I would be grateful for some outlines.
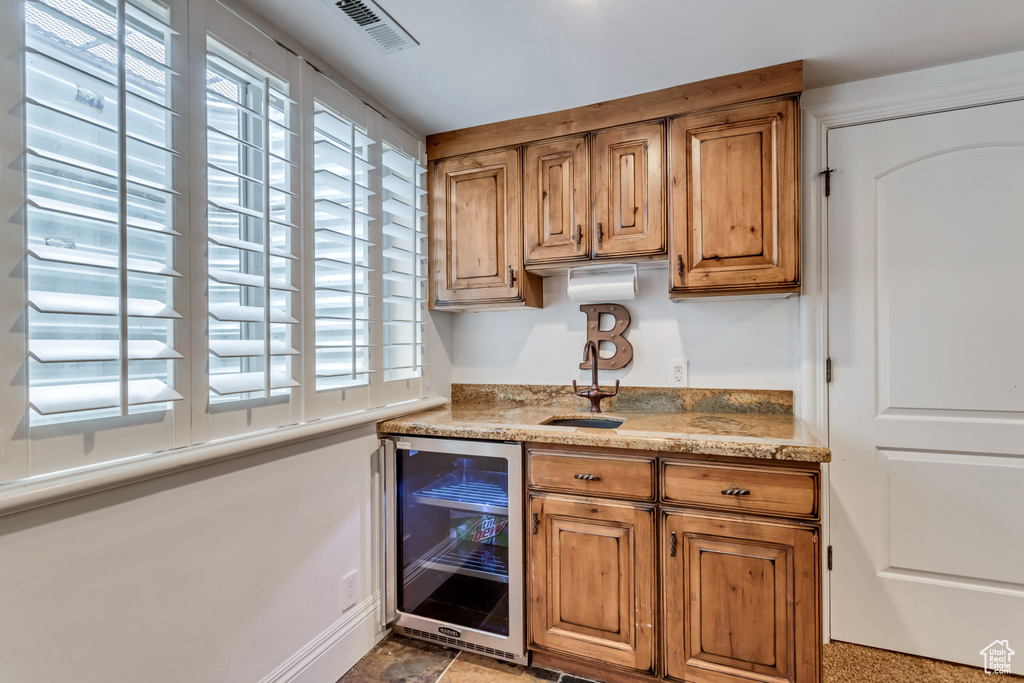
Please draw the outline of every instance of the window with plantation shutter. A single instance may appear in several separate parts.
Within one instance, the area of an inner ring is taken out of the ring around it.
[[[372,140],[363,127],[333,110],[319,99],[314,104],[313,129],[314,167],[313,201],[314,205],[315,359],[316,390],[321,391],[366,386],[370,383],[370,352],[374,340],[371,332],[373,288],[372,252],[375,248],[374,239],[376,219],[371,216],[371,177],[375,170],[370,158]]]
[[[425,169],[407,149],[414,143],[406,142],[404,149],[385,133],[382,158],[383,272],[382,294],[383,311],[382,370],[384,384],[420,379],[424,372],[424,335],[427,267],[427,231],[425,197]]]
[[[297,117],[294,103],[288,96],[288,83],[210,38],[206,69],[207,197],[209,346],[209,384],[211,405],[287,395],[300,384],[293,377],[291,358],[298,355],[296,306],[298,245],[297,196],[294,187],[298,168],[295,160]]]
[[[0,420],[0,484],[361,411],[417,398],[425,394],[426,254],[424,143],[217,0],[13,0],[0,14],[8,19],[9,67],[0,71],[0,96],[8,96],[0,155],[21,162],[6,165],[0,188],[9,211],[2,284],[10,380],[0,388],[5,417]]]
[[[180,193],[174,186],[173,164],[180,153],[172,133],[179,111],[171,96],[178,73],[171,68],[176,33],[171,27],[171,7],[155,0],[28,0],[25,5],[26,236],[27,240],[29,417],[32,426],[166,410],[182,397],[175,388],[177,320],[175,282],[181,277],[176,261],[181,235],[175,228]]]

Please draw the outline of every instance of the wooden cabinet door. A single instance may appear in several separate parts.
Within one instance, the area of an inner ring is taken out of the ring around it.
[[[525,247],[527,264],[584,260],[590,257],[589,196],[589,158],[586,135],[528,144],[524,149]]]
[[[592,148],[592,185],[594,212],[594,257],[653,256],[666,253],[664,189],[665,175],[663,162],[664,126],[658,122],[621,127],[594,133]]]
[[[673,295],[679,296],[746,291],[757,293],[793,290],[799,285],[798,185],[798,110],[794,98],[675,118],[670,123],[671,270]]]
[[[731,681],[817,683],[820,674],[819,593],[819,551],[817,529],[785,523],[666,511],[663,517],[661,545],[662,566],[664,675],[692,683],[724,683]]]
[[[655,660],[654,602],[655,596],[654,512],[652,506],[543,495],[530,497],[532,533],[529,537],[529,636],[532,647],[594,660],[602,663],[653,673]]]
[[[537,293],[524,276],[522,254],[521,181],[519,149],[509,149],[450,158],[438,161],[433,171],[431,209],[433,297],[431,306],[483,303],[539,305],[529,299]]]

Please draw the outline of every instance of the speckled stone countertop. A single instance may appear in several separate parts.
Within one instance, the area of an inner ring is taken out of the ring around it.
[[[379,423],[378,433],[532,442],[809,462],[829,462],[831,454],[792,413],[792,393],[783,391],[749,391],[698,389],[623,388],[599,416],[625,421],[615,430],[544,425],[549,419],[589,417],[589,402],[572,396],[571,388],[530,385],[453,385],[452,402],[443,407]]]

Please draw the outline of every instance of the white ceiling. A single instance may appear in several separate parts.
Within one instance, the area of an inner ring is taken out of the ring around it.
[[[805,60],[805,89],[1010,52],[1024,50],[1024,2],[1018,0],[518,0],[379,0],[379,4],[421,43],[418,48],[389,55],[382,54],[330,0],[236,0],[278,26],[420,132],[426,134],[578,106],[799,59]]]

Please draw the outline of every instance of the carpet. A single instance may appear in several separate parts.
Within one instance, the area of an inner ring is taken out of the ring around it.
[[[1006,683],[1024,681],[1024,677],[1013,675],[999,675],[987,674],[981,669],[841,642],[834,641],[823,646],[823,683]]]

